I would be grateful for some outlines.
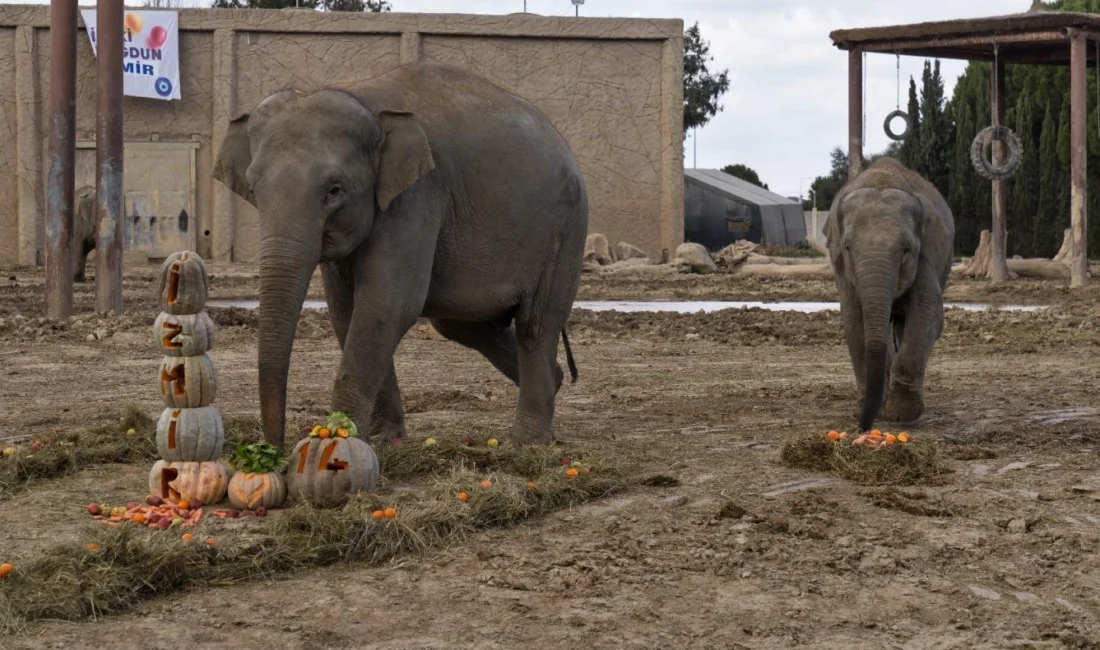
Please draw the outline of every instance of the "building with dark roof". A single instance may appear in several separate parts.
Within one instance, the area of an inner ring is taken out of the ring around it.
[[[684,241],[699,243],[712,252],[740,240],[771,246],[793,246],[805,239],[807,233],[802,207],[798,202],[718,170],[704,169],[684,169]]]

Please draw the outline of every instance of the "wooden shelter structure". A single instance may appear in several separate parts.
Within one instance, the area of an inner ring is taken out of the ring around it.
[[[1069,65],[1071,78],[1070,124],[1071,193],[1070,210],[1072,249],[1070,263],[1071,287],[1082,287],[1087,279],[1086,210],[1087,200],[1086,157],[1087,125],[1087,73],[1090,60],[1097,62],[1097,53],[1088,47],[1090,40],[1100,42],[1100,15],[1044,10],[1041,3],[1037,2],[1025,13],[991,17],[931,22],[892,26],[837,30],[829,34],[835,46],[849,53],[849,180],[859,173],[863,157],[863,62],[865,53],[874,53],[989,62],[994,66],[990,91],[991,125],[1001,125],[1005,118],[1004,91],[1004,68],[1006,63],[1041,65]],[[1007,180],[994,180],[992,197],[992,282],[996,284],[1007,280],[1006,244]],[[993,164],[998,165],[1003,158],[1002,146],[995,141],[993,148]]]

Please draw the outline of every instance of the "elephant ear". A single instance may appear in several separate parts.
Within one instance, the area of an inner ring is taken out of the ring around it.
[[[255,200],[246,177],[246,172],[251,162],[250,146],[247,131],[247,124],[249,117],[249,113],[244,113],[230,121],[228,130],[217,155],[212,171],[213,178],[223,183],[233,192],[255,206]]]
[[[427,136],[412,112],[393,110],[381,110],[378,115],[384,134],[376,186],[376,199],[379,207],[384,213],[399,195],[413,185],[417,179],[433,170],[435,166]]]

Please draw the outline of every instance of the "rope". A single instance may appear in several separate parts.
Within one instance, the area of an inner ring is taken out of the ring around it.
[[[900,82],[900,54],[895,50],[896,58],[897,89],[896,105],[896,109],[900,111],[900,91],[901,87]]]

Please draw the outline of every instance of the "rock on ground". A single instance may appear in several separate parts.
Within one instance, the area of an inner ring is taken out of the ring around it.
[[[624,241],[619,241],[615,246],[613,253],[615,262],[639,259],[648,260],[649,259],[646,253],[640,249]]]
[[[607,239],[604,235],[597,233],[593,233],[587,237],[584,257],[584,261],[588,263],[595,263],[601,265],[606,265],[613,262],[612,256],[609,243]]]
[[[717,271],[717,266],[706,249],[701,244],[689,242],[685,242],[677,247],[675,257],[685,261],[691,268],[694,273],[705,274],[713,273]]]

